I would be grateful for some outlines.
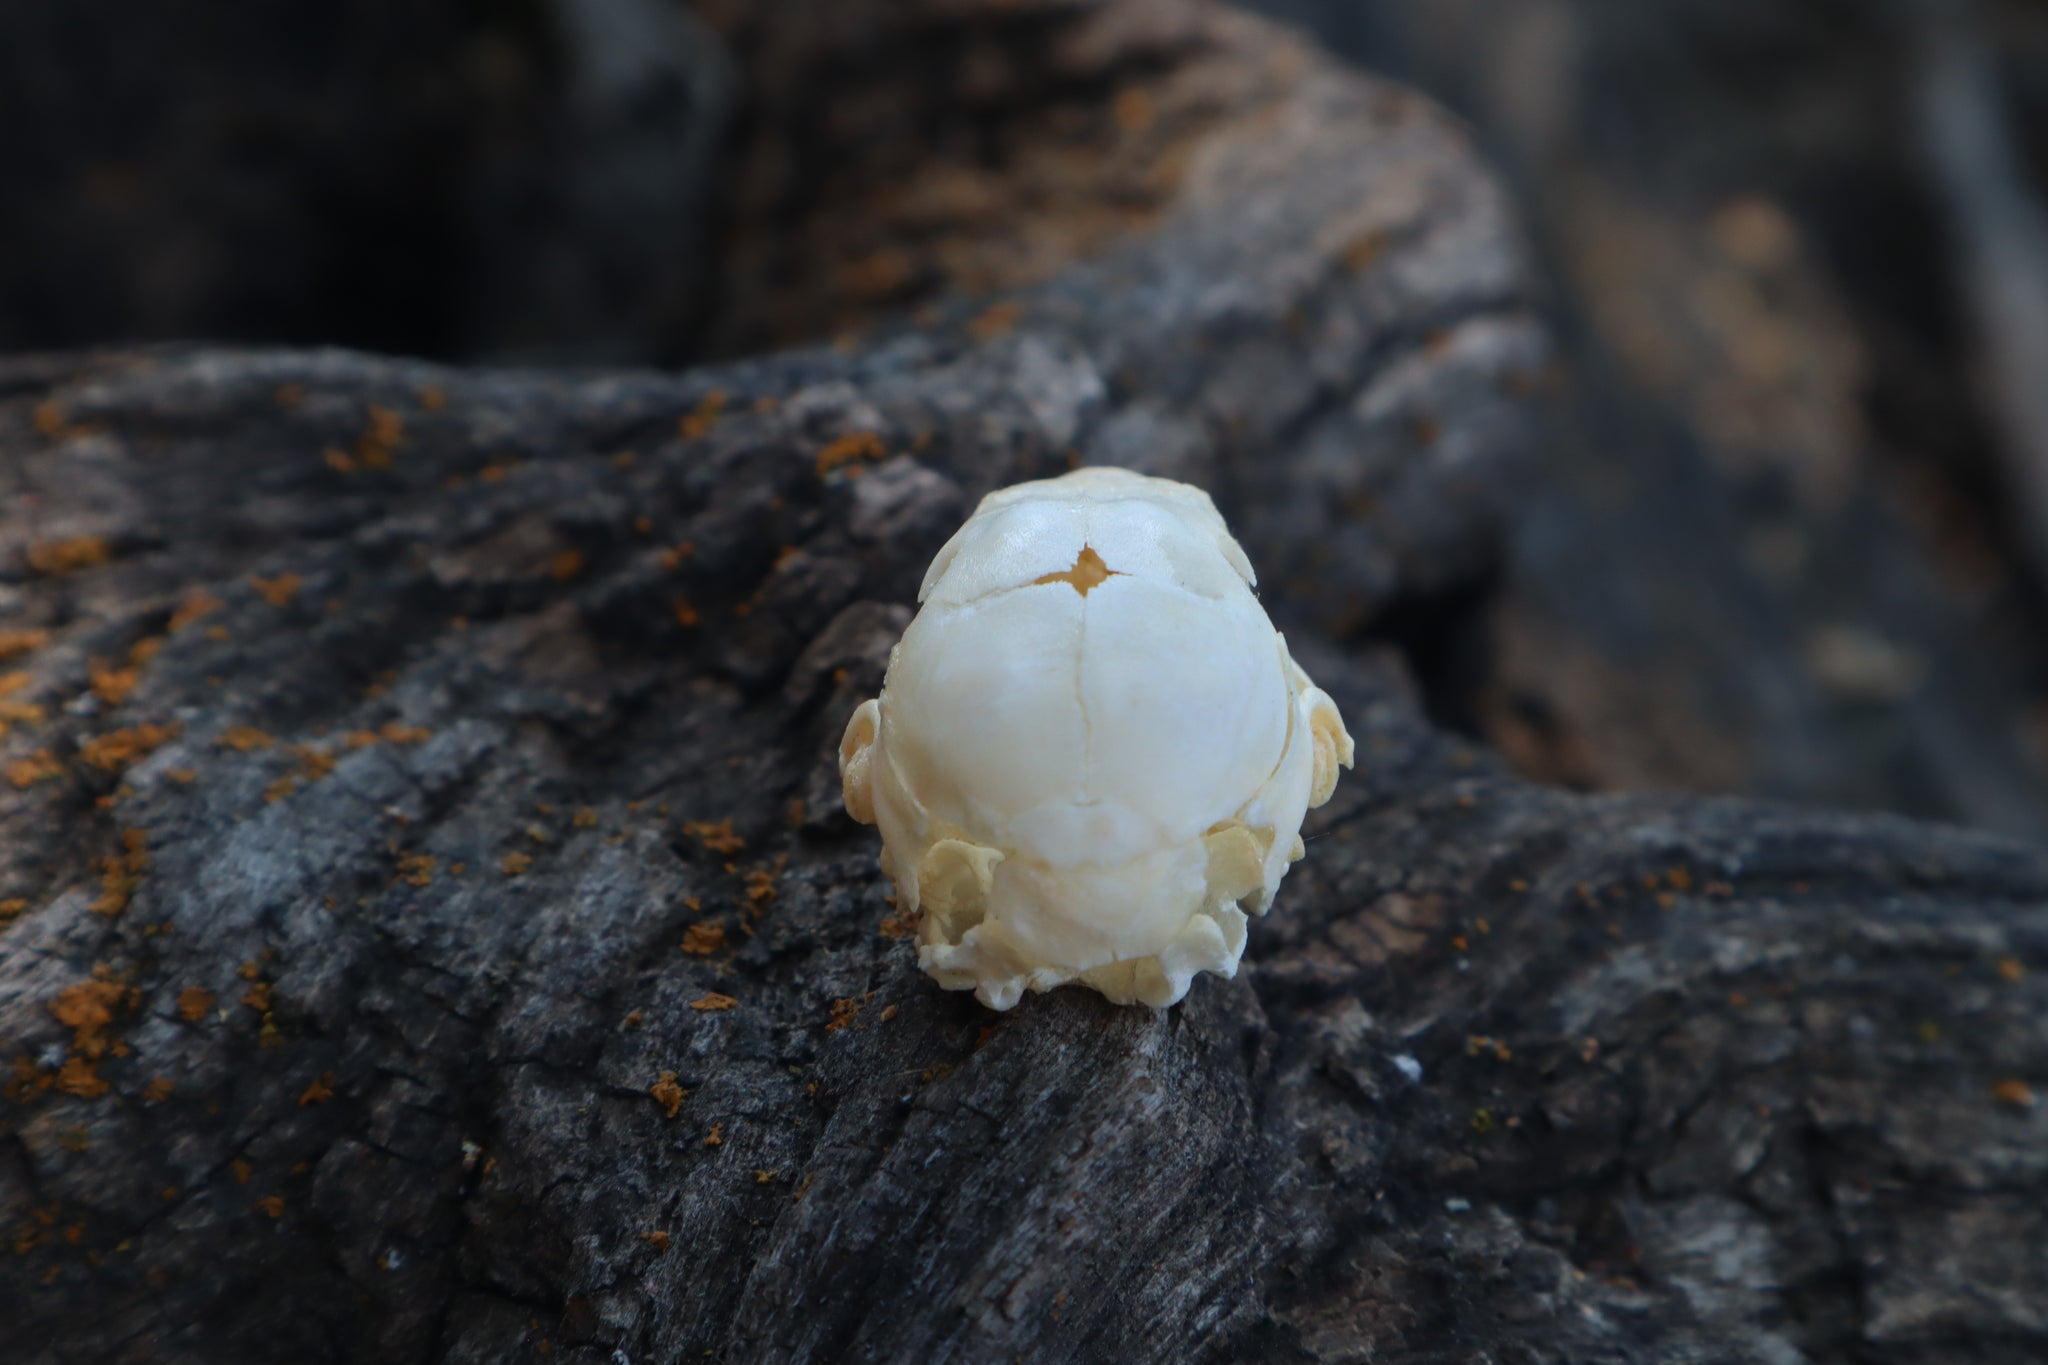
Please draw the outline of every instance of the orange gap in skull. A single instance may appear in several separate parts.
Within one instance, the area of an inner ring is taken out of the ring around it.
[[[1110,570],[1096,551],[1090,546],[1084,545],[1071,569],[1061,572],[1048,574],[1033,580],[1034,585],[1060,582],[1071,584],[1082,597],[1111,576],[1120,576],[1118,571]]]

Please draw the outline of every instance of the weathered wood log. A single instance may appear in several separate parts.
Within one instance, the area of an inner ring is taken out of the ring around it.
[[[1156,113],[1202,95],[1158,203],[1050,278],[825,348],[680,375],[465,372],[339,353],[172,350],[0,362],[0,704],[0,1033],[11,1065],[0,1148],[0,1356],[26,1360],[1749,1360],[2023,1360],[2048,1345],[2048,1122],[2024,1086],[2048,1077],[2048,860],[1958,831],[1709,800],[1571,796],[1523,784],[1428,724],[1385,625],[1484,582],[1542,348],[1505,206],[1451,124],[1409,95],[1338,73],[1259,26],[1194,6],[1034,7],[1043,48],[1096,77],[1063,87],[1115,137],[1145,136],[1134,88]],[[1205,483],[1243,534],[1298,657],[1343,706],[1361,751],[1239,973],[1156,1013],[1065,990],[996,1016],[918,975],[871,840],[837,809],[833,746],[853,702],[872,693],[925,561],[981,491],[1079,461],[1124,463]]]

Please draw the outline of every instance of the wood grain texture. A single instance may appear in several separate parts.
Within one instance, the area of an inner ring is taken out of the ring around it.
[[[1414,97],[1337,71],[1263,27],[1192,4],[1049,7],[1065,50],[1266,71],[1265,94],[1205,123],[1156,221],[1001,299],[950,297],[850,343],[680,375],[457,371],[350,354],[177,349],[0,362],[0,591],[11,708],[0,759],[0,1032],[11,1067],[0,1150],[0,1357],[17,1361],[584,1360],[2022,1360],[2048,1345],[2048,1122],[2012,1085],[2048,1079],[2048,861],[1964,832],[1722,801],[1572,796],[1527,785],[1426,722],[1405,662],[1371,623],[1481,582],[1498,557],[1500,508],[1524,462],[1523,398],[1546,356],[1505,205],[1454,126]],[[1122,463],[1203,482],[1242,532],[1297,656],[1343,707],[1361,752],[1233,981],[1202,980],[1182,1007],[1154,1013],[1063,990],[998,1017],[922,978],[864,831],[837,809],[834,742],[856,700],[873,694],[925,562],[982,491],[1078,462]]]

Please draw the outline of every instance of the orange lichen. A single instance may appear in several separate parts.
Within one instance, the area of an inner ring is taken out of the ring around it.
[[[37,783],[55,778],[61,774],[62,766],[50,749],[40,749],[25,757],[9,763],[5,769],[6,778],[16,789],[25,789]]]
[[[333,1087],[334,1075],[333,1071],[327,1071],[308,1085],[298,1098],[297,1103],[299,1107],[306,1107],[320,1105],[331,1099],[335,1093]]]
[[[243,752],[269,748],[273,743],[272,737],[262,730],[246,725],[237,725],[224,730],[217,738],[217,744]]]
[[[391,466],[404,435],[404,421],[401,415],[392,409],[374,405],[368,408],[369,427],[357,440],[355,454],[366,468],[382,470]]]
[[[127,908],[147,869],[146,830],[131,828],[122,832],[122,853],[100,859],[103,891],[90,908],[96,913],[111,918],[119,915]]]
[[[253,1174],[253,1167],[247,1160],[238,1158],[230,1163],[230,1172],[237,1185],[246,1185]]]
[[[974,318],[969,324],[968,330],[973,338],[979,341],[986,341],[1010,332],[1024,316],[1025,309],[1020,302],[1006,301],[991,306]]]
[[[5,663],[41,648],[49,642],[50,632],[45,629],[0,629],[0,663]]]
[[[2000,978],[2009,983],[2016,983],[2024,978],[2024,966],[2017,957],[2007,957],[1996,963],[1996,971]]]
[[[673,571],[685,560],[694,555],[697,550],[693,541],[682,541],[673,546],[665,548],[657,553],[657,562],[664,571]]]
[[[678,429],[680,437],[685,440],[694,440],[705,436],[724,412],[727,402],[727,397],[723,390],[713,389],[702,397],[693,411],[679,419]]]
[[[439,412],[445,408],[447,401],[445,390],[440,385],[430,384],[421,387],[417,392],[417,398],[422,408],[429,412]]]
[[[395,719],[382,726],[377,734],[384,740],[395,745],[405,746],[423,743],[431,737],[431,732],[424,727],[408,726]]]
[[[710,1129],[704,1140],[704,1146],[713,1147],[721,1146],[724,1141],[722,1123],[717,1123]]]
[[[37,572],[54,578],[83,569],[103,565],[111,560],[111,549],[105,538],[98,536],[81,536],[32,544],[27,551],[28,563]]]
[[[325,448],[322,453],[322,458],[327,467],[338,473],[346,475],[354,473],[359,467],[355,458],[339,448],[330,446]]]
[[[704,1012],[712,1012],[729,1010],[737,1005],[738,1001],[733,997],[716,992],[712,992],[692,1002],[689,1007],[694,1010]]]
[[[883,1009],[879,1016],[879,1021],[885,1023],[890,1021],[898,1015],[898,1006],[894,1004],[890,1004]]]
[[[32,421],[38,433],[48,439],[55,439],[65,434],[69,427],[68,419],[61,405],[52,400],[45,400],[36,404],[32,410]]]
[[[286,382],[277,386],[273,395],[275,403],[280,407],[289,409],[296,406],[303,401],[305,391],[303,385],[295,382]]]
[[[913,937],[916,933],[922,916],[919,912],[903,910],[895,912],[883,918],[877,931],[884,937],[893,940],[901,940]]]
[[[641,1238],[658,1252],[665,1252],[671,1244],[671,1236],[668,1232],[660,1230],[653,1230],[641,1234]]]
[[[687,628],[695,627],[700,619],[698,611],[684,599],[676,598],[672,605],[672,614],[678,625]]]
[[[572,579],[582,572],[584,565],[584,556],[578,551],[571,550],[555,554],[550,562],[550,576],[557,581],[566,581]]]
[[[745,896],[751,913],[759,915],[777,896],[777,879],[786,860],[779,857],[772,868],[755,868],[748,871],[745,878]]]
[[[815,473],[822,478],[839,467],[863,460],[880,460],[886,455],[886,448],[879,434],[872,431],[859,431],[839,436],[821,449],[815,460]]]
[[[533,862],[532,855],[522,852],[513,852],[506,855],[501,862],[501,871],[508,876],[522,876],[529,870]]]
[[[88,765],[109,773],[122,771],[176,736],[180,727],[176,725],[144,724],[112,731],[89,740],[79,750],[79,758]]]
[[[274,1194],[256,1200],[252,1206],[255,1210],[265,1213],[274,1220],[281,1218],[285,1208],[285,1202],[282,1196]]]
[[[1132,86],[1119,91],[1112,103],[1112,113],[1118,128],[1126,134],[1142,133],[1152,125],[1156,113],[1153,100],[1149,92],[1140,87]]]
[[[2014,1108],[2032,1109],[2037,1101],[2031,1087],[2024,1081],[2017,1078],[2009,1078],[1998,1081],[1992,1088],[1993,1097],[2000,1103]]]
[[[187,1022],[196,1023],[203,1021],[211,1010],[216,998],[215,993],[197,985],[183,989],[179,994],[176,1007],[180,1018]]]
[[[256,979],[240,999],[241,1004],[260,1013],[270,1013],[274,1004],[274,993],[272,983]]]
[[[424,887],[432,883],[438,860],[432,855],[414,853],[400,855],[398,862],[398,868],[395,878],[416,887]]]
[[[678,1084],[675,1071],[663,1071],[648,1092],[662,1108],[666,1118],[675,1119],[689,1092]]]
[[[698,840],[705,849],[715,854],[728,855],[739,851],[745,847],[745,840],[733,831],[730,817],[717,822],[690,821],[683,824],[683,833]]]
[[[589,829],[596,828],[599,823],[598,813],[593,807],[578,807],[572,815],[572,827],[576,829]]]
[[[159,1076],[151,1079],[143,1093],[143,1098],[146,1103],[160,1103],[168,1100],[174,1091],[174,1083],[167,1078]]]
[[[53,1085],[62,1092],[83,1098],[96,1098],[107,1093],[111,1085],[97,1074],[97,1063],[110,1053],[123,1050],[111,1036],[116,1007],[133,1006],[135,993],[112,979],[105,968],[96,968],[94,977],[64,990],[48,1006],[58,1023],[73,1031],[69,1054],[59,1069]],[[17,1065],[17,1083],[24,1079]]]
[[[851,1026],[855,1021],[863,1004],[859,997],[848,997],[834,1000],[830,1007],[830,1019],[825,1026],[825,1032],[835,1032]]]
[[[249,581],[250,587],[272,607],[281,608],[289,604],[300,591],[303,581],[299,573],[285,572],[272,577],[252,576]]]
[[[689,926],[685,931],[681,944],[682,951],[694,955],[709,956],[725,947],[726,931],[721,923],[714,921]]]
[[[109,1092],[112,1086],[97,1074],[97,1063],[80,1056],[74,1055],[65,1059],[60,1068],[55,1083],[57,1090],[81,1098],[97,1098]]]
[[[26,898],[14,897],[0,900],[0,925],[4,925],[24,912],[29,906],[30,902]]]

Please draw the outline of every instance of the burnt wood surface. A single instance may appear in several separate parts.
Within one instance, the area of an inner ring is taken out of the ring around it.
[[[972,228],[923,306],[861,326],[804,291],[840,342],[681,374],[456,370],[348,353],[169,348],[0,361],[0,1037],[9,1071],[0,1110],[0,1359],[27,1361],[731,1360],[2025,1361],[2048,1352],[2048,1119],[2027,1087],[2048,1082],[2048,858],[1963,830],[1720,799],[1572,794],[1532,785],[1426,719],[1431,613],[1495,575],[1548,359],[1508,206],[1453,123],[1409,93],[1344,72],[1257,22],[1195,5],[933,4],[928,25],[1030,24],[1005,48],[1062,74],[1054,106],[1001,114],[1031,147],[1082,138],[1114,222],[1048,243],[1024,206]],[[1079,463],[1119,463],[1209,486],[1241,534],[1295,654],[1344,709],[1360,751],[1233,981],[1206,978],[1173,1010],[1120,1009],[1070,989],[995,1015],[923,978],[866,831],[839,810],[833,748],[851,707],[874,692],[926,561],[982,492]],[[833,215],[816,203],[775,210],[799,244]],[[799,245],[763,278],[834,277]]]

